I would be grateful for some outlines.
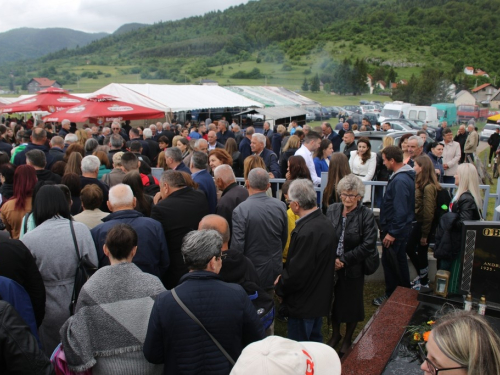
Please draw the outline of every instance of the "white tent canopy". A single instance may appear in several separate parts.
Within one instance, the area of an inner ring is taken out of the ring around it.
[[[169,112],[175,112],[193,110],[218,108],[247,107],[263,107],[263,105],[257,102],[218,86],[182,85],[128,84],[120,84],[112,83],[94,92],[94,94],[106,94],[115,96],[123,101]]]

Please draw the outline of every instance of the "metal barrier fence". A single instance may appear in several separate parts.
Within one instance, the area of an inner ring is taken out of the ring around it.
[[[496,193],[491,193],[491,185],[480,185],[480,188],[483,192],[483,199],[482,216],[486,221],[488,205],[491,199],[494,199],[496,208],[500,205],[500,183],[497,183],[497,188]],[[364,181],[363,184],[371,186],[371,196],[375,198],[375,186],[383,186],[383,194],[385,194],[385,187],[388,183],[385,181]],[[320,193],[320,206],[322,203],[323,191],[327,183],[328,176],[328,172],[323,172],[321,178],[321,186],[315,188],[316,191]],[[280,198],[280,191],[281,187],[286,180],[287,179],[279,179],[275,178],[270,180],[270,184],[277,184],[278,188],[276,190],[276,198]],[[441,184],[441,186],[450,190],[453,195],[456,188],[455,184]],[[500,213],[494,210],[493,219],[495,221],[500,221]],[[237,182],[241,185],[245,184],[244,178],[236,178]],[[372,199],[371,204],[371,209],[375,209],[375,199]]]

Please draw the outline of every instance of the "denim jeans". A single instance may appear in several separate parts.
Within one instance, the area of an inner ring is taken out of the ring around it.
[[[411,224],[409,224],[398,236],[390,247],[388,248],[383,247],[382,258],[382,262],[384,273],[386,288],[386,295],[389,296],[393,293],[397,286],[400,286],[410,288],[410,277],[406,249],[407,242],[411,229]],[[385,237],[386,233],[382,232],[381,235],[381,240]]]
[[[323,339],[321,331],[323,322],[322,318],[312,318],[308,319],[294,318],[289,317],[287,326],[288,330],[288,338],[292,340],[299,341],[310,341],[323,343]]]

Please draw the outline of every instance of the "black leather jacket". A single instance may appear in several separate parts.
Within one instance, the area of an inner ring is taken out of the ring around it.
[[[35,338],[31,333],[29,328],[16,311],[10,304],[4,301],[0,300],[0,347],[2,350],[0,357],[0,374],[26,374],[49,375],[55,374],[53,367],[49,360],[40,349]]]
[[[452,212],[456,213],[459,215],[457,220],[454,223],[453,230],[459,231],[461,233],[463,222],[469,220],[480,220],[480,216],[478,208],[471,193],[469,191],[465,191],[460,197],[457,201],[453,203],[452,208]]]
[[[376,246],[377,232],[377,228],[373,214],[371,210],[359,203],[357,208],[347,214],[344,238],[344,254],[340,257],[340,261],[345,264],[345,270],[347,277],[352,278],[360,277],[364,275],[363,269],[364,259],[367,258]],[[329,206],[326,214],[327,218],[331,221],[335,229],[337,237],[340,238],[342,233],[342,219],[343,203],[335,203]]]

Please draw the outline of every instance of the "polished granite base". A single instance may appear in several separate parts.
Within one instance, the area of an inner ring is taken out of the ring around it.
[[[375,375],[382,374],[392,355],[395,348],[400,341],[406,327],[409,323],[419,304],[417,300],[418,292],[407,288],[398,287],[388,300],[379,308],[358,336],[353,344],[353,348],[342,358],[342,375]],[[399,372],[399,374],[406,374],[406,372]]]

